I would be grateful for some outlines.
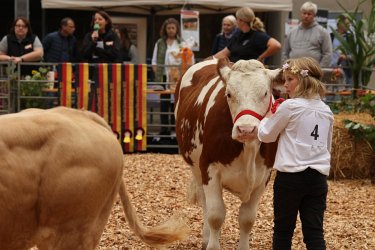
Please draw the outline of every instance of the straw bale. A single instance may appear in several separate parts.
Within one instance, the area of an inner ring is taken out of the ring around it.
[[[359,140],[350,134],[348,130],[343,122],[346,119],[363,124],[371,125],[375,125],[375,119],[370,115],[365,113],[349,114],[344,113],[335,115],[335,119],[333,133],[331,167],[330,178],[337,179],[360,179],[365,178],[374,179],[375,175],[375,154],[369,143],[363,140]]]

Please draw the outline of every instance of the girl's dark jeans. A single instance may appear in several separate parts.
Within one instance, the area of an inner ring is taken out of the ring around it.
[[[274,223],[273,246],[273,250],[290,250],[298,212],[299,212],[305,244],[308,250],[322,250],[326,249],[324,237],[323,224],[324,213],[326,208],[326,201],[328,189],[326,176],[311,168],[307,168],[305,171],[294,173],[277,172],[274,184]]]

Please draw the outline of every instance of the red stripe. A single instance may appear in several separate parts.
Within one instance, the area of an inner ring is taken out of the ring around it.
[[[96,98],[96,93],[94,93],[93,97],[93,101],[91,107],[91,111],[96,113],[96,105],[95,107],[96,100],[97,96]]]
[[[100,93],[99,110],[99,115],[102,117],[104,117],[104,91],[103,74],[103,64],[98,64],[98,75],[99,89]]]
[[[66,106],[67,105],[66,100],[66,63],[63,63],[62,66],[62,89],[61,93],[62,97],[62,106]]]

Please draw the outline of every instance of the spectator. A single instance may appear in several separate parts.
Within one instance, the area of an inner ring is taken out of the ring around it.
[[[311,57],[318,61],[321,67],[326,68],[331,67],[332,46],[330,38],[328,31],[316,22],[315,19],[317,12],[317,5],[311,2],[305,2],[300,9],[300,23],[298,26],[291,30],[286,39],[282,55],[282,59],[284,60],[291,58],[307,57]]]
[[[51,33],[47,34],[43,40],[44,56],[44,60],[47,62],[79,62],[78,56],[77,45],[76,46],[77,41],[75,36],[73,35],[75,30],[75,25],[74,20],[68,17],[64,17],[60,22],[60,26],[59,30]]]
[[[352,84],[353,82],[351,69],[349,67],[349,62],[351,59],[349,55],[346,55],[341,52],[339,48],[341,45],[341,43],[338,38],[336,38],[331,32],[331,37],[333,50],[332,57],[332,62],[331,62],[333,67],[342,67],[345,75],[345,79],[347,84]],[[342,36],[343,39],[347,39],[346,38],[351,35],[348,33],[348,29],[350,24],[348,18],[343,15],[340,15],[337,19],[337,28],[336,30],[338,34]]]
[[[36,35],[32,33],[30,22],[26,19],[22,17],[19,17],[14,20],[9,34],[3,37],[0,43],[0,61],[10,61],[15,63],[24,62],[38,62],[42,60],[43,54],[43,48],[42,44],[40,40]]]
[[[139,64],[138,53],[136,46],[131,42],[129,35],[128,30],[125,26],[120,28],[116,28],[115,30],[118,35],[120,38],[121,44],[121,48],[120,53],[122,62],[126,63]]]
[[[222,24],[222,29],[220,33],[216,35],[212,48],[211,54],[213,55],[220,51],[226,47],[227,47],[234,34],[235,31],[237,31],[237,24],[235,16],[231,15],[230,15],[223,17]]]
[[[117,34],[113,31],[112,26],[112,21],[110,17],[106,12],[102,11],[96,11],[91,22],[92,30],[85,35],[82,45],[82,60],[91,63],[116,63],[121,62],[120,53],[120,49],[121,45],[120,40]],[[95,28],[98,27],[98,30]]]
[[[232,40],[230,42],[228,46],[214,55],[214,56],[218,58],[223,57],[229,57],[230,61],[235,62],[241,59],[247,60],[252,59],[256,59],[264,63],[267,58],[273,55],[279,51],[281,47],[280,43],[275,39],[271,37],[265,32],[264,25],[260,19],[256,17],[252,9],[248,7],[243,7],[236,11],[237,24],[240,32],[236,33]]]
[[[160,37],[157,41],[154,47],[153,55],[152,60],[152,66],[155,76],[155,81],[160,82],[168,82],[168,67],[171,63],[169,60],[173,58],[172,53],[175,53],[179,51],[181,46],[180,31],[180,26],[177,20],[173,18],[167,18],[162,25],[160,32]],[[164,114],[167,112],[174,112],[174,106],[171,100],[171,94],[160,94],[160,110],[162,114],[160,116],[161,123],[162,125],[160,133],[162,135],[168,135],[171,133],[170,129],[170,125],[175,123],[174,119],[174,115]],[[165,88],[168,86],[164,86]]]

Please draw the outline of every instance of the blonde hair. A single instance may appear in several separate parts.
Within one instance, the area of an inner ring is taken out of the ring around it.
[[[255,17],[255,15],[252,9],[248,7],[242,7],[236,11],[236,17],[244,21],[245,22],[247,22],[252,29],[260,31],[265,32],[265,30],[263,22],[257,17]]]
[[[229,15],[225,16],[222,20],[222,24],[225,22],[223,21],[227,21],[231,23],[233,27],[233,31],[237,26],[237,24],[236,17],[233,15]],[[221,30],[222,34],[224,32],[223,29]]]
[[[289,74],[295,74],[298,78],[299,82],[295,89],[295,93],[294,97],[312,98],[318,94],[322,99],[325,95],[325,91],[326,91],[324,83],[321,80],[323,76],[323,72],[318,62],[314,59],[310,57],[300,57],[302,58],[288,59],[283,67],[284,71],[284,78],[286,73]],[[300,72],[307,70],[307,76]]]

